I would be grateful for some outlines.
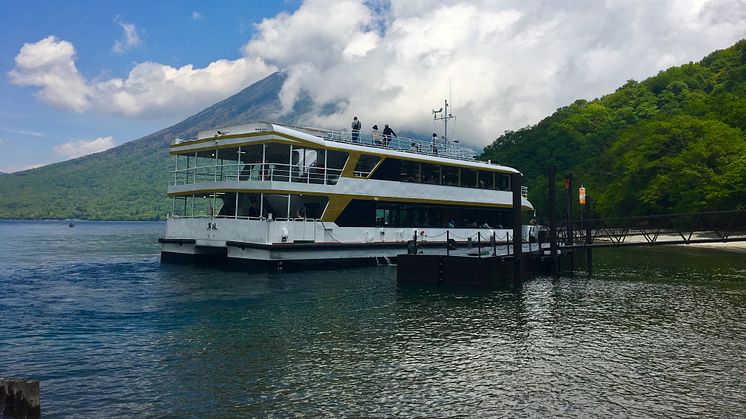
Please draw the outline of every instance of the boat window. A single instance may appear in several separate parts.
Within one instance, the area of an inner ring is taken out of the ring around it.
[[[367,177],[376,165],[380,160],[379,156],[363,154],[359,158],[355,167],[354,172],[354,176],[361,177]]]
[[[509,191],[511,190],[510,185],[510,175],[508,174],[497,174],[497,189],[501,191]]]
[[[473,188],[477,188],[477,170],[461,168],[461,186],[466,187]]]
[[[442,166],[442,184],[449,186],[458,186],[459,182],[459,168],[450,166]]]
[[[495,189],[494,186],[495,185],[494,180],[495,176],[495,172],[486,171],[480,170],[478,173],[478,184],[480,189]]]
[[[431,184],[440,184],[441,178],[441,166],[427,163],[422,163],[422,183]]]
[[[401,160],[389,158],[383,159],[383,161],[372,175],[371,178],[374,179],[383,180],[398,181],[400,180]]]
[[[402,161],[400,168],[400,182],[421,183],[421,178],[420,163],[413,161]]]
[[[352,200],[337,218],[336,223],[338,226],[351,227],[356,227],[375,226],[376,208],[375,201],[361,200]]]
[[[507,229],[512,228],[512,210],[508,208],[488,208],[482,207],[416,204],[400,202],[383,202],[364,200],[352,200],[335,222],[340,227],[424,227],[447,228],[476,228]]]
[[[238,210],[237,217],[259,217],[261,209],[261,194],[257,193],[238,193]],[[231,203],[235,206],[235,199]],[[230,200],[230,196],[225,199]],[[229,205],[228,200],[225,205]]]
[[[334,150],[326,150],[326,172],[327,184],[336,184],[349,157],[348,153],[338,151]]]
[[[298,195],[290,195],[290,218],[299,219],[320,219],[328,202],[328,197],[322,196]]]

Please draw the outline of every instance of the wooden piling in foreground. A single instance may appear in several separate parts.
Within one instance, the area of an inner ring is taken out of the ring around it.
[[[0,378],[0,418],[40,418],[40,382],[36,380],[16,379]]]

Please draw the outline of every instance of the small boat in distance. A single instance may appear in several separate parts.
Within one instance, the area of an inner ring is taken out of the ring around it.
[[[326,266],[331,262],[353,262],[387,260],[407,251],[407,242],[415,238],[424,253],[445,253],[446,237],[464,244],[480,235],[483,239],[510,240],[514,221],[511,209],[513,188],[521,188],[523,210],[532,211],[525,187],[511,184],[511,176],[517,169],[474,159],[471,150],[445,138],[422,140],[391,136],[384,139],[375,132],[340,131],[257,122],[243,125],[203,131],[193,140],[174,140],[169,149],[175,160],[167,190],[173,206],[161,244],[161,259],[165,262],[215,260],[232,263],[239,262],[279,269],[289,265]],[[534,226],[524,225],[522,229],[525,239]]]

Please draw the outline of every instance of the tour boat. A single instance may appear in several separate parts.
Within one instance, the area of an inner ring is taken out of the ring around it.
[[[169,152],[176,158],[167,191],[174,204],[161,240],[161,261],[198,261],[203,259],[261,264],[275,270],[292,265],[328,265],[332,262],[388,261],[411,248],[411,241],[416,241],[418,252],[445,253],[447,241],[463,248],[467,242],[512,240],[513,224],[523,222],[512,217],[512,188],[521,188],[521,205],[525,213],[534,210],[522,185],[511,185],[511,175],[518,170],[502,165],[474,159],[473,151],[446,137],[419,140],[363,131],[337,131],[259,122],[203,131],[193,140],[174,139]],[[523,239],[527,239],[533,226],[522,225]]]

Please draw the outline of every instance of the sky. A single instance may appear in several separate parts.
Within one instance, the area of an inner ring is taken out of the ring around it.
[[[388,123],[396,130],[427,133],[443,129],[433,121],[432,112],[449,99],[456,118],[449,127],[449,136],[479,149],[505,131],[537,123],[556,109],[579,99],[592,99],[611,92],[630,79],[641,80],[671,66],[698,60],[714,50],[725,48],[746,37],[746,0],[437,0],[287,0],[283,1],[109,0],[22,1],[0,0],[0,172],[15,172],[108,149],[171,125],[279,70],[288,75],[279,96],[285,112],[290,112],[301,91],[310,94],[316,111],[305,115],[307,125],[341,129],[356,115],[366,127]],[[322,109],[338,109],[330,115]]]

